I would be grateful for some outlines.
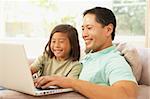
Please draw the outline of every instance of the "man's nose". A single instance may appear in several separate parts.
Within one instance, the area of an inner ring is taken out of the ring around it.
[[[89,36],[88,35],[88,32],[85,28],[82,32],[82,36],[85,37]]]

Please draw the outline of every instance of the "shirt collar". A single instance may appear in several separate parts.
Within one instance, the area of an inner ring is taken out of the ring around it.
[[[99,51],[91,53],[93,52],[91,50],[87,55],[89,54],[91,57],[91,54],[94,58],[94,56],[106,54],[116,49],[117,48],[113,45],[109,47]]]

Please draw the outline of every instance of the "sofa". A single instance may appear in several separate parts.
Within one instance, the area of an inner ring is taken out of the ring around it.
[[[117,46],[118,50],[121,51],[122,54],[126,59],[132,67],[137,80],[139,86],[139,90],[137,99],[150,99],[150,48],[135,48],[127,47],[126,44],[119,44],[119,46]],[[87,98],[80,94],[76,92],[72,92],[60,94],[50,95],[49,96],[35,97],[21,93],[15,91],[9,90],[0,91],[0,99],[87,99]],[[30,65],[33,61],[33,59],[29,59],[29,63]],[[100,99],[99,97],[98,99]]]
[[[140,73],[141,75],[139,81],[138,80],[139,88],[138,99],[150,99],[150,48],[137,48],[138,53],[140,58],[140,61],[142,65],[142,71]]]
[[[131,65],[136,78],[139,86],[138,98],[136,99],[150,99],[150,48],[138,47],[134,47],[133,45],[126,43],[117,43],[116,45],[118,49],[129,63]],[[32,63],[33,60],[28,61],[31,63]]]

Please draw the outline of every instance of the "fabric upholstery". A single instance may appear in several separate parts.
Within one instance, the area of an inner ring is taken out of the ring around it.
[[[144,85],[139,85],[139,91],[137,99],[150,99],[150,86]]]
[[[132,69],[137,81],[139,81],[141,76],[142,68],[141,62],[139,56],[139,55],[135,47],[132,45],[125,43],[119,43],[117,46],[117,48],[125,58],[126,60],[130,65]]]
[[[142,66],[142,69],[141,78],[139,82],[141,84],[150,85],[150,48],[137,48],[137,50],[139,54]]]

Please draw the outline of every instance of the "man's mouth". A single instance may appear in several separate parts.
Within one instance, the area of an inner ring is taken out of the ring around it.
[[[87,44],[88,44],[93,40],[91,39],[86,39],[85,42]]]

